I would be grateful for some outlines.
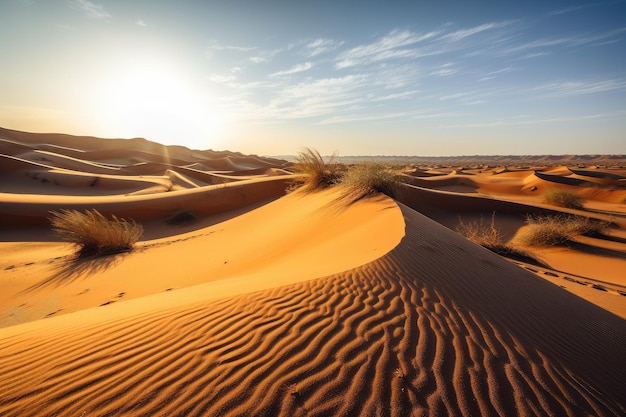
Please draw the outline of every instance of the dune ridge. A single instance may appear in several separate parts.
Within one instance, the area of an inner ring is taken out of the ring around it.
[[[85,210],[97,207],[106,215],[114,214],[123,217],[132,217],[138,221],[165,217],[180,209],[191,210],[202,216],[234,209],[284,195],[287,187],[293,180],[293,174],[276,170],[284,166],[285,161],[243,155],[231,152],[195,151],[176,146],[164,146],[144,139],[122,140],[51,134],[35,134],[0,129],[1,143],[0,170],[0,226],[14,228],[46,225],[50,210],[67,209]],[[195,165],[205,170],[189,168]]]

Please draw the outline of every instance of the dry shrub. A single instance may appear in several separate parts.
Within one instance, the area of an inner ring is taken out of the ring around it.
[[[64,240],[74,244],[78,247],[78,255],[82,257],[94,255],[100,256],[129,251],[133,249],[134,245],[143,235],[143,227],[133,220],[119,219],[114,215],[109,220],[95,209],[82,212],[75,210],[63,210],[51,213],[50,221],[55,232]]]
[[[575,236],[580,235],[585,235],[590,236],[603,234],[612,224],[607,221],[599,220],[581,216],[558,215],[554,216],[538,216],[534,217],[530,216],[527,219],[527,227],[520,232],[516,238],[519,243],[530,246],[551,246],[562,245],[572,241]]]
[[[367,162],[353,165],[343,174],[340,180],[340,185],[344,190],[344,194],[353,201],[359,200],[377,193],[383,193],[391,197],[396,197],[399,181],[400,171],[396,168],[373,162]]]
[[[546,190],[543,194],[543,200],[545,203],[563,207],[575,209],[579,209],[584,208],[582,204],[584,200],[581,196],[572,191],[566,189],[558,188],[552,188]]]
[[[491,218],[491,222],[487,223],[482,216],[479,221],[472,221],[466,224],[459,216],[459,223],[455,230],[460,234],[469,240],[501,256],[529,263],[543,265],[543,263],[524,250],[505,242],[500,231],[495,224],[495,211]]]
[[[493,246],[502,244],[502,237],[500,232],[495,225],[495,212],[494,212],[491,219],[491,223],[487,224],[482,216],[479,221],[473,221],[465,224],[459,216],[459,223],[456,228],[457,232],[471,241],[482,246]]]
[[[295,171],[300,174],[304,174],[305,176],[302,189],[306,191],[313,191],[327,188],[335,184],[339,180],[341,169],[341,164],[337,163],[334,154],[327,163],[317,150],[306,147],[298,153],[296,158]]]

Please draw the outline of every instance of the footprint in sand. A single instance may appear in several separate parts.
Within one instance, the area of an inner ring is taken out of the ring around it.
[[[125,296],[126,293],[125,292],[121,292],[117,295],[116,299],[110,300],[99,305],[102,306],[110,305],[116,302],[121,298]]]
[[[44,318],[47,318],[52,316],[63,310],[64,309],[59,309],[57,310],[47,314]]]

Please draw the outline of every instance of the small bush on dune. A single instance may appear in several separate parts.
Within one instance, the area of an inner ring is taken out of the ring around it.
[[[132,220],[120,219],[113,215],[109,220],[95,209],[83,213],[75,210],[63,210],[51,213],[50,221],[55,232],[64,240],[74,244],[78,247],[78,255],[82,257],[91,255],[100,256],[130,251],[143,234],[143,227]]]
[[[553,246],[565,244],[573,240],[576,235],[586,235],[590,236],[602,234],[611,226],[610,222],[579,216],[557,215],[559,216],[540,216],[527,218],[527,227],[515,238],[519,243],[530,246]]]
[[[581,196],[571,191],[566,189],[556,188],[546,190],[543,194],[543,201],[546,203],[562,207],[570,208],[575,209],[579,209],[584,208],[582,204],[584,200]]]
[[[609,221],[602,220],[581,216],[566,216],[572,233],[579,235],[591,236],[595,236],[602,235],[611,227],[612,223]]]
[[[473,221],[466,224],[459,216],[459,223],[455,230],[460,234],[469,240],[501,256],[512,259],[534,264],[543,265],[543,263],[535,258],[527,252],[513,245],[504,242],[500,231],[495,225],[495,211],[489,224],[481,217],[479,221]]]
[[[392,197],[396,196],[400,172],[396,169],[384,165],[379,163],[362,163],[351,166],[342,176],[339,183],[345,189],[345,195],[354,201],[364,198],[377,193],[383,193]]]
[[[555,246],[564,244],[568,242],[572,239],[572,233],[568,226],[562,222],[559,217],[540,216],[542,217],[529,217],[527,220],[527,227],[520,232],[516,237],[516,241],[524,245],[533,246]]]
[[[303,189],[307,191],[311,191],[323,189],[334,185],[340,177],[341,165],[335,161],[335,156],[331,157],[330,161],[326,162],[316,149],[305,148],[296,156],[295,172],[306,175],[303,181]]]
[[[479,221],[473,221],[466,224],[459,216],[459,223],[456,229],[457,232],[473,242],[482,246],[493,246],[502,244],[502,237],[500,232],[495,225],[495,213],[493,213],[490,225],[486,223],[482,216]]]

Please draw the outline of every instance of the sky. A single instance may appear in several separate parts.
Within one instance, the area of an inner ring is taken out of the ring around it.
[[[323,154],[356,155],[425,155],[626,154],[626,0],[588,1],[483,1],[415,0],[411,1],[243,0],[0,0],[0,127],[35,132],[55,132],[111,138],[143,137],[165,144],[183,145],[195,149],[229,150],[261,155],[288,155],[310,146]]]

